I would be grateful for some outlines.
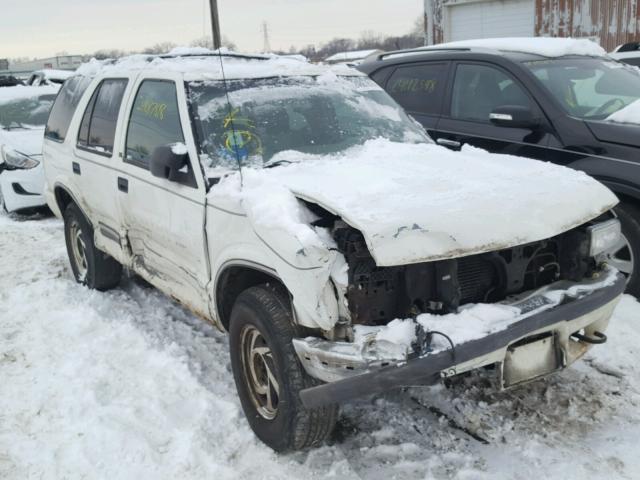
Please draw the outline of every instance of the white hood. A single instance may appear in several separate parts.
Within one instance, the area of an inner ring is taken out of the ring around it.
[[[37,156],[42,154],[42,150],[44,134],[44,127],[29,127],[25,129],[14,129],[8,130],[0,129],[0,146],[7,150],[13,150],[29,156]]]
[[[607,188],[582,172],[548,163],[513,156],[492,154],[467,146],[459,153],[431,144],[413,145],[374,140],[334,157],[305,156],[300,163],[264,170],[263,174],[289,188],[297,197],[319,204],[362,232],[372,255],[379,266],[389,266],[451,258],[497,250],[549,238],[582,224],[613,207],[618,200]],[[301,153],[283,152],[275,158],[300,159]]]

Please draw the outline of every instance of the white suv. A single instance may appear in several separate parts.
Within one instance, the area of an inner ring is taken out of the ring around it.
[[[337,404],[355,397],[408,385],[432,384],[446,377],[485,367],[497,375],[502,389],[560,370],[581,356],[593,343],[603,343],[609,318],[624,288],[625,278],[606,265],[607,254],[620,240],[620,224],[608,212],[618,201],[609,190],[583,173],[535,161],[467,148],[455,153],[438,146],[375,83],[352,69],[331,70],[289,58],[184,51],[161,57],[131,57],[112,63],[90,63],[65,83],[53,107],[46,130],[44,153],[47,199],[52,210],[63,219],[71,267],[77,281],[102,291],[118,285],[124,265],[203,318],[230,333],[231,363],[242,406],[256,435],[277,451],[316,445],[328,436],[337,418]],[[428,87],[417,80],[401,87],[409,90]]]

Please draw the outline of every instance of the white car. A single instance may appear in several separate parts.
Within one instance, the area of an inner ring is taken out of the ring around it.
[[[618,46],[613,52],[609,53],[609,56],[624,63],[626,63],[635,66],[640,66],[640,42],[631,42]]]
[[[44,69],[42,70],[34,71],[29,77],[26,84],[32,86],[55,86],[59,87],[69,78],[75,73],[73,71],[52,69]]]
[[[608,189],[582,172],[523,158],[494,154],[468,147],[457,153],[433,144],[423,130],[383,90],[361,73],[344,66],[335,70],[281,57],[180,51],[185,56],[130,57],[108,64],[92,62],[65,83],[52,109],[45,135],[44,152],[47,201],[56,215],[64,219],[67,248],[75,280],[99,291],[117,287],[124,266],[230,335],[231,364],[240,400],[248,421],[259,438],[278,452],[320,444],[330,433],[337,419],[337,404],[358,396],[410,385],[428,385],[447,377],[492,366],[500,388],[512,387],[562,369],[581,357],[592,345],[604,343],[606,326],[625,287],[625,277],[606,264],[606,252],[620,241],[620,223],[608,212],[618,201]]]
[[[46,207],[46,201],[43,195],[44,177],[41,161],[44,127],[51,107],[55,99],[57,87],[33,87],[15,86],[0,89],[0,198],[4,205],[5,210],[12,212],[37,207]]]

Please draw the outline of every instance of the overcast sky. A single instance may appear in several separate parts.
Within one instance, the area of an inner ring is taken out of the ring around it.
[[[0,58],[52,56],[63,51],[73,54],[92,53],[100,49],[112,49],[135,50],[166,41],[184,45],[210,31],[208,0],[0,0]],[[263,21],[268,22],[272,49],[288,49],[290,45],[302,46],[312,43],[320,43],[337,36],[356,38],[364,31],[371,30],[390,35],[408,33],[415,21],[423,12],[423,0],[218,0],[223,34],[235,42],[240,50],[249,51],[262,50],[263,40],[261,26]]]

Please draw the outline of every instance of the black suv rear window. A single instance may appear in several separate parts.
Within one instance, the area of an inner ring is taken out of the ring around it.
[[[117,120],[127,81],[126,79],[105,79],[94,93],[84,113],[78,138],[78,147],[91,150],[99,154],[112,155]]]
[[[68,79],[62,87],[50,112],[45,131],[45,137],[54,140],[62,142],[66,137],[71,119],[82,96],[92,80],[91,78],[82,76],[76,76]]]
[[[386,90],[398,103],[408,111],[413,113],[434,114],[439,114],[444,90],[444,86],[447,64],[425,64],[398,68],[392,75],[387,83]]]

